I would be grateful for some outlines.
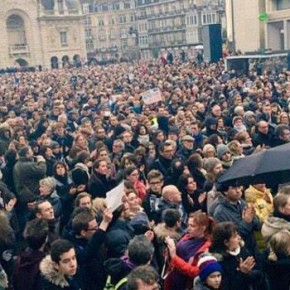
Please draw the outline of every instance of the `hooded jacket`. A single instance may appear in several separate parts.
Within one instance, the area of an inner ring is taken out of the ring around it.
[[[156,250],[155,255],[156,253],[158,264],[159,262],[159,267],[162,268],[164,264],[164,255],[167,251],[167,247],[165,243],[165,238],[168,237],[168,236],[176,241],[179,241],[182,235],[181,231],[176,230],[166,227],[165,223],[159,223],[153,230],[155,235],[156,241]]]
[[[82,288],[79,281],[77,277],[70,277],[70,279],[53,267],[53,263],[51,259],[50,255],[48,255],[41,261],[40,266],[41,278],[39,290],[82,290]]]
[[[277,217],[272,214],[265,218],[261,231],[262,235],[266,242],[268,242],[273,235],[283,229],[290,231],[290,222],[285,219],[281,218],[282,217]]]
[[[13,284],[14,290],[22,290],[24,284],[27,289],[34,290],[38,290],[37,286],[40,272],[39,267],[41,260],[45,257],[45,253],[40,251],[28,249],[21,253],[18,259],[18,263],[15,269],[13,276]]]

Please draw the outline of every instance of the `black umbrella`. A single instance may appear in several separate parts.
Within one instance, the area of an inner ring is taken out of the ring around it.
[[[218,183],[236,184],[245,185],[253,184],[258,183],[265,183],[273,186],[278,184],[285,183],[290,181],[290,143],[289,143],[257,153],[251,155],[238,160],[218,179]]]

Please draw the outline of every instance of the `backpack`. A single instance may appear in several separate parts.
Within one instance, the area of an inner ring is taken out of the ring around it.
[[[127,277],[122,278],[116,285],[113,285],[111,281],[111,276],[109,275],[106,281],[106,284],[103,290],[117,290],[126,283],[128,279],[127,278]]]

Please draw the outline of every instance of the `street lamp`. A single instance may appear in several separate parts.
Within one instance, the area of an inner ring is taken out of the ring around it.
[[[135,37],[135,43],[137,47],[139,44],[139,33],[137,29],[133,27],[130,27],[129,32],[129,34],[133,37]]]
[[[139,60],[141,57],[141,55],[139,45],[139,33],[137,29],[133,27],[130,27],[129,30],[129,34],[133,37],[135,38],[135,49],[137,56],[135,57]]]

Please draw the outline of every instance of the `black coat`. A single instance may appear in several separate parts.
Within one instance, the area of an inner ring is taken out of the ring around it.
[[[102,198],[106,198],[106,194],[113,186],[111,185],[113,185],[111,181],[107,179],[106,175],[103,175],[98,173],[94,171],[90,178],[90,179],[88,183],[88,191],[92,196],[94,198],[98,197]]]
[[[261,269],[259,269],[256,265],[247,275],[238,270],[239,266],[239,259],[241,258],[244,260],[251,255],[249,253],[245,247],[242,247],[240,253],[236,256],[228,254],[225,254],[222,261],[219,261],[223,269],[222,289],[227,290],[253,290],[251,289],[260,290],[265,290],[263,276]]]
[[[171,166],[172,160],[170,160],[166,159],[161,156],[159,156],[159,158],[153,162],[150,168],[150,170],[154,169],[158,170],[163,174],[164,178],[164,184],[167,185],[171,183]]]
[[[130,241],[134,236],[134,229],[130,226],[128,222],[123,220],[117,220],[112,224],[107,232],[106,239],[106,246],[108,250],[108,257],[117,258],[122,257],[127,249],[127,248]]]
[[[267,277],[269,284],[271,290],[281,290],[290,289],[290,257],[288,256],[278,256],[276,261],[268,260],[269,250],[264,251],[263,260],[263,267]]]
[[[34,290],[38,290],[37,286],[40,276],[40,272],[39,267],[41,260],[45,257],[45,253],[42,251],[32,250],[28,248],[21,253],[17,261],[13,276],[13,286],[14,290],[22,290],[24,284],[27,289]]]
[[[79,268],[79,276],[82,281],[83,289],[90,290],[101,290],[104,288],[106,281],[106,276],[103,264],[105,260],[105,254],[103,246],[105,239],[106,234],[102,229],[98,229],[90,240],[80,238],[76,238],[73,233],[70,233],[67,238],[74,244]]]

